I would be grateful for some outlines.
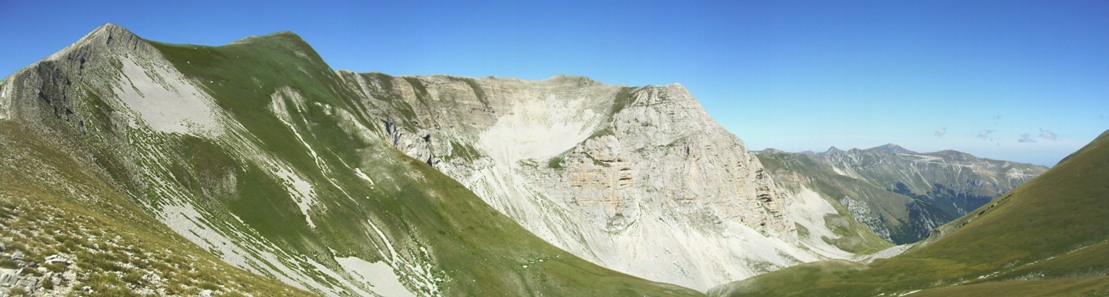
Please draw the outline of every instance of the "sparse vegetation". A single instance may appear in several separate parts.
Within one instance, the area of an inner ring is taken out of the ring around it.
[[[455,141],[450,141],[451,147],[451,156],[459,158],[468,162],[471,162],[476,160],[482,156],[478,151],[471,146],[465,144],[461,144]]]
[[[49,143],[10,122],[0,122],[0,145],[9,157],[0,161],[0,212],[9,215],[0,215],[0,240],[6,246],[0,257],[6,268],[30,267],[35,262],[38,267],[27,270],[25,277],[36,277],[39,281],[36,290],[77,290],[88,285],[94,296],[117,296],[134,294],[134,290],[148,289],[153,292],[173,286],[193,287],[191,280],[176,272],[181,268],[171,263],[185,263],[221,278],[249,284],[246,291],[297,294],[295,290],[232,267],[194,247],[183,245],[186,241],[174,235],[121,195],[100,176],[74,164],[79,163],[67,156],[53,152]],[[44,259],[53,255],[70,255],[74,263],[46,263]],[[142,281],[142,275],[151,272],[166,276],[158,285]],[[38,164],[41,175],[11,174],[25,169],[25,164]],[[218,285],[225,282],[209,281],[201,284]],[[18,253],[21,260],[16,263],[11,259]],[[74,278],[62,277],[73,271]],[[54,282],[56,277],[61,277],[63,282]],[[75,192],[87,195],[73,196]]]
[[[558,155],[549,159],[547,163],[547,167],[553,169],[559,169],[563,168],[562,162],[563,163],[564,162],[566,157],[570,152],[569,151]]]
[[[610,118],[617,113],[630,106],[634,103],[635,100],[634,93],[638,88],[625,87],[620,89],[617,94],[613,103],[612,108],[608,115]]]

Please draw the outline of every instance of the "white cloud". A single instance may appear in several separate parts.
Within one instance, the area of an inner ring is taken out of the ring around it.
[[[1051,131],[1047,130],[1041,128],[1040,131],[1039,137],[1045,139],[1045,140],[1058,141],[1058,135]]]
[[[990,135],[996,131],[997,130],[991,129],[984,129],[979,131],[977,137],[978,137],[985,140],[991,140],[990,136],[992,136]]]
[[[939,128],[935,131],[934,135],[938,137],[942,136],[946,134],[946,129],[945,127],[943,128]]]
[[[1018,142],[1025,143],[1035,143],[1036,141],[1035,139],[1031,137],[1029,133],[1023,133],[1019,139],[1018,138]]]

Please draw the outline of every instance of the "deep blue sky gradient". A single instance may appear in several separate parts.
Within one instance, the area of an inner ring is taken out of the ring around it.
[[[1109,127],[1109,1],[500,1],[476,3],[469,1],[277,1],[255,2],[219,1],[0,1],[0,76],[9,74],[72,43],[99,25],[109,22],[123,26],[145,38],[163,42],[220,45],[248,36],[290,30],[307,40],[333,68],[394,74],[446,74],[479,77],[490,75],[538,80],[558,74],[584,75],[607,83],[631,85],[683,83],[719,123],[745,140],[750,149],[776,148],[793,151],[876,146],[892,142],[920,152],[953,149],[992,158],[1052,165]]]

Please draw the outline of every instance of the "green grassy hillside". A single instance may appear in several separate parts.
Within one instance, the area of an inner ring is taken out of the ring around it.
[[[984,295],[1007,296],[1093,296],[1109,294],[1109,220],[1109,167],[1109,131],[1042,175],[945,226],[947,234],[922,247],[893,258],[876,261],[869,265],[834,262],[815,263],[786,269],[716,288],[712,294],[732,296],[854,296],[895,295],[913,292],[922,296],[979,296]]]
[[[308,226],[290,227],[289,217],[295,217],[295,206],[269,209],[256,207],[267,201],[249,201],[229,209],[268,237],[282,239],[302,253],[323,252],[311,246],[325,246],[342,254],[352,254],[369,259],[379,258],[368,251],[374,239],[353,234],[369,235],[362,221],[369,219],[377,221],[402,249],[407,242],[428,249],[433,263],[443,272],[447,295],[487,296],[527,294],[586,295],[681,295],[695,293],[675,287],[653,283],[604,269],[550,246],[487,205],[461,185],[418,160],[410,158],[375,138],[353,135],[350,125],[370,130],[378,127],[377,119],[368,119],[353,95],[339,85],[337,77],[298,36],[284,33],[249,39],[221,47],[184,46],[163,44],[156,45],[180,70],[205,84],[222,108],[229,111],[260,143],[278,157],[289,161],[300,172],[307,172],[321,194],[322,209],[316,217],[319,233],[310,232]],[[295,128],[305,135],[304,142],[319,154],[317,160],[267,107],[278,87],[291,87],[303,96],[305,109],[299,110],[290,103],[288,112],[295,117]],[[358,179],[348,165],[358,167],[374,180],[374,187]],[[349,111],[349,123],[327,114],[330,108]],[[257,199],[268,196],[243,193],[240,199]]]
[[[11,255],[20,254],[28,261],[43,263],[45,258],[52,255],[71,255],[74,263],[70,265],[43,265],[41,269],[27,270],[22,276],[40,279],[40,287],[80,289],[87,286],[87,296],[124,296],[143,290],[160,295],[193,296],[205,289],[235,295],[231,292],[247,292],[264,295],[304,296],[308,293],[231,266],[204,250],[190,244],[133,203],[115,182],[100,168],[88,166],[90,160],[74,149],[64,149],[73,142],[38,135],[31,130],[9,121],[0,121],[0,151],[6,152],[0,159],[0,227],[0,240],[6,246],[1,249],[6,257],[0,258],[0,268],[17,269],[16,262],[11,260]]]

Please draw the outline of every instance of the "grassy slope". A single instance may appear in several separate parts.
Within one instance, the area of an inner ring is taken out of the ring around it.
[[[719,288],[718,294],[738,296],[859,296],[924,290],[921,295],[972,295],[995,292],[1017,295],[1038,296],[1042,294],[1060,295],[1105,294],[1107,286],[1105,275],[1109,273],[1109,225],[1105,219],[1109,214],[1109,163],[1109,131],[1041,176],[952,223],[964,226],[924,247],[890,259],[876,261],[867,267],[843,263],[826,262],[785,269]]]
[[[276,199],[265,193],[238,193],[233,200],[220,202],[266,237],[276,239],[303,254],[319,254],[333,248],[338,255],[355,255],[371,261],[381,260],[373,246],[380,243],[365,226],[368,219],[381,227],[401,253],[411,253],[419,247],[427,248],[445,280],[444,287],[448,295],[493,296],[508,295],[569,295],[584,296],[637,295],[698,295],[693,291],[674,286],[650,282],[605,269],[575,257],[544,242],[493,209],[461,185],[418,160],[411,159],[380,140],[360,138],[345,131],[341,122],[314,104],[303,110],[290,109],[297,129],[317,152],[325,170],[321,169],[308,151],[268,108],[273,93],[280,87],[289,86],[301,93],[307,102],[330,106],[350,112],[357,123],[365,127],[377,127],[377,119],[369,119],[354,95],[338,83],[338,78],[308,45],[293,34],[280,33],[250,39],[219,47],[155,44],[183,73],[200,81],[216,98],[219,105],[257,137],[256,141],[270,153],[288,162],[314,185],[322,207],[314,208],[312,217],[319,227],[313,230],[308,229],[295,206],[261,208],[255,206],[290,200],[279,193]],[[233,169],[243,163],[220,153],[217,144],[208,161]],[[373,187],[355,177],[349,166],[362,168],[376,182]]]
[[[67,148],[74,144],[64,140],[36,134],[12,121],[0,121],[0,150],[5,154],[0,160],[0,231],[0,237],[7,246],[7,252],[18,250],[28,259],[41,262],[44,257],[62,252],[76,257],[76,263],[68,268],[50,267],[52,271],[77,271],[77,288],[88,285],[93,291],[92,296],[118,296],[131,294],[131,288],[163,289],[160,294],[179,295],[195,295],[205,289],[227,292],[249,292],[266,295],[299,296],[307,293],[230,266],[207,252],[192,245],[146,213],[129,199],[105,172],[96,170],[90,159],[77,157],[81,154]],[[163,279],[155,284],[141,278],[148,273],[156,273]]]

